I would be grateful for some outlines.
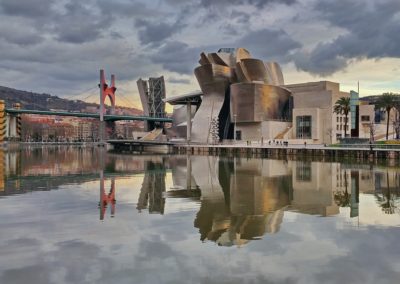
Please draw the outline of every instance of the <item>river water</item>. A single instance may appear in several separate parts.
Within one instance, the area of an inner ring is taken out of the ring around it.
[[[54,147],[50,148],[28,148],[20,151],[0,152],[3,164],[0,168],[0,283],[261,283],[400,283],[400,177],[399,166],[382,163],[361,164],[354,162],[321,162],[309,160],[283,160],[174,155],[167,156],[153,155],[132,156],[107,153],[97,148]]]

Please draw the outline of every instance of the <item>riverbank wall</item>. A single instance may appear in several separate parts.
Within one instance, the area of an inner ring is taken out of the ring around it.
[[[390,145],[346,145],[336,146],[314,145],[304,145],[300,144],[294,145],[250,145],[246,144],[236,145],[207,145],[175,144],[173,147],[173,152],[179,154],[206,155],[238,155],[243,156],[272,157],[299,156],[324,157],[337,158],[353,158],[361,160],[380,159],[400,160],[400,149],[399,145],[392,146]]]

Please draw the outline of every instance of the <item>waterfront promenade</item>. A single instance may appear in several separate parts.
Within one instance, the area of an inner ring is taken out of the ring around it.
[[[262,143],[258,141],[251,141],[229,142],[231,141],[218,144],[206,144],[184,143],[177,143],[173,145],[177,153],[181,153],[204,154],[204,153],[213,154],[254,154],[268,157],[274,155],[282,156],[289,155],[302,155],[319,156],[342,157],[352,157],[364,159],[375,158],[400,159],[400,145],[392,144],[341,144],[335,145],[313,144],[299,144],[271,143]]]

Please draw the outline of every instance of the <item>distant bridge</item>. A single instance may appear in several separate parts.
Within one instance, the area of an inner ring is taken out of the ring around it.
[[[71,112],[57,111],[43,111],[37,110],[19,109],[9,108],[4,111],[10,114],[32,114],[43,115],[64,116],[68,116],[84,118],[93,118],[100,119],[100,114],[92,113]],[[120,115],[110,115],[104,114],[104,121],[112,121],[129,120],[144,121],[167,122],[172,122],[172,118],[166,118],[154,117],[142,116]]]
[[[103,143],[106,139],[107,133],[113,133],[115,129],[115,121],[119,121],[123,120],[128,121],[143,121],[147,123],[152,123],[154,127],[158,124],[159,128],[163,128],[165,123],[172,123],[172,118],[163,117],[164,114],[160,115],[146,116],[124,115],[115,115],[116,104],[115,103],[116,97],[115,93],[117,89],[115,83],[115,76],[111,74],[111,83],[109,86],[105,79],[104,70],[100,70],[100,82],[99,86],[100,90],[100,98],[99,113],[93,113],[73,112],[65,111],[56,111],[21,109],[21,103],[15,103],[12,108],[5,108],[6,102],[0,99],[0,143],[4,141],[5,138],[11,138],[17,141],[21,139],[21,114],[29,114],[59,116],[65,116],[83,118],[92,118],[100,121],[99,129],[99,140]],[[111,114],[106,114],[105,100],[109,99],[111,103]]]

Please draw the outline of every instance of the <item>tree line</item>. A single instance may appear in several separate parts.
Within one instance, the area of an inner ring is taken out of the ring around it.
[[[385,110],[387,118],[386,133],[386,140],[388,140],[389,134],[390,113],[395,108],[399,114],[400,110],[400,94],[390,92],[386,92],[379,96],[375,103],[375,110]],[[346,138],[347,134],[347,130],[348,116],[351,110],[350,106],[351,104],[349,97],[342,97],[337,100],[334,106],[333,112],[337,114],[345,115],[345,125],[344,129],[345,133],[344,133]],[[398,114],[395,121],[396,125],[396,133],[398,132],[400,124]]]

